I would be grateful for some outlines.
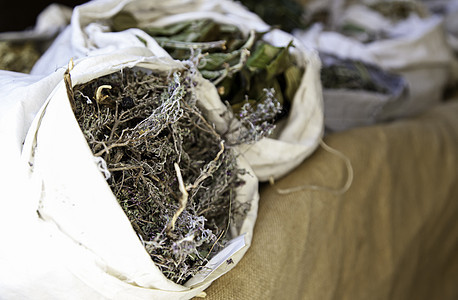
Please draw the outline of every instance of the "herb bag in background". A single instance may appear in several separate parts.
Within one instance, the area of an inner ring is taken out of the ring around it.
[[[23,31],[13,32],[4,32],[0,33],[0,69],[9,70],[18,72],[29,73],[33,66],[40,56],[49,46],[60,31],[69,24],[71,16],[71,9],[65,6],[57,4],[51,4],[38,16],[36,25],[31,29]]]
[[[407,83],[407,92],[390,103],[389,107],[376,111],[370,110],[365,112],[365,92],[359,98],[353,98],[354,91],[347,91],[352,96],[347,97],[348,105],[355,108],[361,103],[361,110],[347,110],[342,103],[342,99],[332,92],[327,93],[325,113],[332,112],[332,119],[339,115],[344,120],[349,120],[354,117],[359,118],[365,114],[366,124],[410,116],[420,113],[441,101],[444,88],[456,79],[451,76],[451,66],[454,62],[454,58],[450,48],[445,38],[441,18],[433,17],[421,18],[414,14],[403,20],[390,20],[378,13],[364,6],[350,6],[340,18],[337,31],[325,31],[322,24],[316,24],[307,31],[296,31],[294,35],[304,42],[322,52],[334,55],[342,59],[358,60],[378,67],[387,72],[395,73],[404,77]],[[374,34],[376,38],[365,43],[358,41],[354,35],[348,37],[341,32],[345,25],[348,33],[349,25],[355,26]],[[341,130],[356,125],[341,123]],[[328,124],[336,130],[337,124]]]
[[[325,123],[326,129],[333,131],[339,131],[359,126],[371,125],[384,120],[384,113],[390,110],[393,105],[396,108],[405,99],[408,92],[407,82],[402,76],[385,71],[375,65],[371,65],[357,60],[341,59],[336,56],[323,53],[320,54],[323,66],[321,70],[321,76],[323,87],[323,94],[325,109]]]
[[[440,1],[426,0],[422,0],[421,3],[426,6],[431,13],[435,15],[443,18],[444,22],[444,27],[447,37],[447,41],[457,57],[458,53],[458,0]],[[454,68],[455,74],[458,74],[458,60],[456,60]],[[458,78],[458,75],[455,75],[455,78]]]
[[[141,27],[150,26],[159,27],[189,20],[211,19],[220,23],[237,26],[244,35],[248,36],[252,30],[264,33],[271,28],[257,16],[238,3],[228,0],[218,1],[204,0],[186,1],[182,0],[168,1],[153,1],[135,0],[125,1],[113,0],[111,1],[93,1],[74,9],[71,24],[50,49],[39,61],[32,73],[45,74],[52,71],[56,64],[61,66],[67,63],[70,58],[88,56],[134,46],[147,47],[158,57],[169,57],[169,55],[150,35],[136,27],[116,32],[111,27],[113,17],[123,12],[133,15],[138,22],[135,26]],[[253,144],[241,146],[241,152],[250,163],[259,179],[263,181],[273,178],[278,178],[284,175],[299,164],[315,150],[323,133],[323,119],[321,85],[319,76],[320,62],[317,53],[303,45],[291,35],[279,30],[272,30],[263,36],[263,40],[276,47],[286,47],[293,41],[290,51],[305,71],[300,81],[298,89],[294,96],[288,116],[277,125],[277,133],[271,138],[265,138]],[[201,92],[217,107],[212,111],[216,114],[220,113],[219,109],[225,109],[217,90],[209,84],[207,89]],[[69,46],[62,46],[63,41]]]
[[[458,0],[449,1],[448,6],[443,13],[445,29],[447,33],[447,39],[450,45],[454,51],[456,56],[458,53]]]
[[[204,269],[184,285],[175,284],[162,274],[151,259],[122,209],[116,200],[97,164],[80,129],[73,113],[63,77],[56,83],[56,76],[64,73],[59,72],[50,76],[50,79],[37,82],[45,87],[51,82],[56,87],[47,90],[47,99],[44,104],[37,98],[43,104],[30,127],[22,152],[22,161],[10,166],[18,172],[16,186],[23,189],[7,194],[15,201],[1,202],[9,216],[5,219],[13,224],[7,233],[2,231],[2,267],[0,271],[0,290],[3,296],[9,298],[21,297],[39,299],[59,298],[74,299],[88,298],[93,299],[188,299],[200,294],[214,280],[235,266],[250,246],[257,211],[258,193],[257,180],[241,156],[238,160],[240,167],[248,171],[242,178],[245,183],[236,192],[237,201],[251,204],[245,218],[232,226],[237,237],[212,259]],[[172,71],[183,68],[181,63],[169,59],[152,57],[151,52],[144,48],[133,48],[109,54],[80,59],[70,73],[73,86],[128,68],[138,68],[159,73],[164,72],[168,74]],[[33,92],[28,86],[23,86],[22,94]],[[31,99],[26,106],[34,106]],[[2,228],[6,228],[7,224],[2,220]],[[200,79],[197,75],[197,87]]]

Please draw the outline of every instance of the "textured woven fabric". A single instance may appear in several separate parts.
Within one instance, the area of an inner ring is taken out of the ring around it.
[[[450,101],[419,117],[382,125],[356,129],[331,135],[325,139],[326,143],[345,154],[351,161],[354,171],[354,182],[346,194],[338,196],[326,191],[304,190],[286,195],[279,195],[276,189],[312,184],[337,188],[344,184],[348,173],[341,159],[321,149],[308,160],[275,184],[262,186],[259,210],[252,246],[237,267],[212,284],[206,291],[208,300],[225,299],[458,299],[457,279],[458,271],[458,101]]]

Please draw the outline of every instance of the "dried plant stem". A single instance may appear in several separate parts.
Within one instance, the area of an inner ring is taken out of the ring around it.
[[[223,40],[216,41],[210,42],[189,42],[170,40],[171,39],[156,38],[156,39],[162,47],[173,47],[173,48],[186,50],[193,49],[199,49],[203,50],[216,49],[221,49],[225,50],[227,41]]]
[[[184,103],[184,106],[191,110],[200,120],[206,127],[216,138],[221,139],[221,137],[216,131],[214,127],[215,126],[210,125],[208,121],[204,118],[202,114],[197,112],[195,109],[191,108],[188,104]]]
[[[175,223],[180,214],[181,214],[186,206],[188,199],[188,191],[198,188],[202,183],[203,181],[213,174],[217,166],[216,163],[219,160],[225,149],[224,144],[224,140],[221,140],[220,145],[220,150],[217,154],[215,158],[207,165],[209,170],[204,170],[192,185],[184,186],[183,180],[179,166],[177,163],[174,163],[175,170],[176,170],[179,187],[179,189],[182,194],[179,203],[179,207],[177,211],[174,215],[172,219],[167,228],[167,232],[168,234],[175,229]]]
[[[246,62],[251,52],[247,49],[245,48],[241,50],[240,59],[238,63],[232,66],[230,66],[226,64],[224,69],[220,71],[221,75],[213,81],[213,85],[217,85],[221,82],[227,77],[233,76],[236,73],[241,71],[245,65]]]
[[[188,190],[194,189],[201,185],[202,182],[210,176],[211,176],[217,167],[217,166],[216,162],[219,160],[225,149],[224,142],[224,140],[221,140],[220,145],[220,150],[217,154],[215,158],[207,165],[208,169],[209,170],[204,170],[192,185],[188,185],[185,189]]]
[[[100,156],[104,154],[105,153],[109,153],[110,150],[117,147],[122,147],[127,146],[130,142],[131,141],[126,141],[122,143],[116,143],[109,146],[105,146],[107,145],[104,143],[101,144],[104,146],[104,149],[103,149],[93,155],[96,156]]]
[[[188,193],[186,188],[185,188],[181,172],[179,165],[178,165],[175,161],[174,166],[177,176],[179,189],[182,195],[181,196],[179,202],[179,207],[168,226],[166,231],[170,236],[170,232],[174,230],[176,221],[185,208],[188,201]]]
[[[99,104],[100,103],[108,97],[107,95],[103,95],[102,92],[105,89],[110,89],[113,87],[110,85],[102,85],[98,87],[96,91],[96,100]]]
[[[75,101],[74,99],[74,95],[71,77],[70,72],[74,67],[74,65],[73,58],[69,61],[68,66],[64,74],[64,80],[66,88],[68,98],[70,102],[72,110],[75,111],[76,107]]]
[[[226,232],[224,231],[221,232],[221,233],[213,244],[212,247],[211,247],[209,252],[205,258],[205,260],[207,260],[214,247],[216,246],[218,242]]]

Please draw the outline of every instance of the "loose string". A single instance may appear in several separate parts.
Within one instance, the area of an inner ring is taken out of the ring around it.
[[[352,165],[350,159],[341,152],[331,147],[324,142],[323,139],[320,139],[320,145],[324,150],[341,158],[345,163],[347,170],[347,179],[344,185],[339,188],[335,188],[323,186],[307,184],[302,185],[289,188],[281,189],[276,189],[277,193],[283,195],[289,194],[304,190],[326,191],[336,195],[342,195],[347,192],[352,184],[354,175]]]

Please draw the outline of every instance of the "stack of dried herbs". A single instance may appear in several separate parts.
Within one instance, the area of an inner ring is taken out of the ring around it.
[[[125,70],[98,78],[87,83],[75,86],[73,99],[74,113],[91,150],[98,160],[110,187],[153,260],[166,277],[179,284],[183,283],[202,268],[208,260],[224,246],[225,242],[234,237],[228,233],[229,223],[240,224],[250,206],[236,201],[235,189],[245,183],[238,177],[246,171],[238,167],[236,154],[228,143],[215,130],[198,108],[193,88],[197,83],[193,81],[195,71],[184,69],[169,75],[130,69]],[[257,120],[256,116],[265,113],[276,113],[272,98],[268,98],[265,102],[272,105],[260,107],[267,110],[260,112],[245,105],[241,112],[247,116],[240,124],[246,129],[240,131],[242,140],[254,139],[270,132],[273,126]]]
[[[415,1],[398,1],[394,0],[392,1],[376,1],[365,5],[371,10],[378,13],[394,24],[404,20],[413,14],[423,18],[427,15],[426,10]],[[340,26],[339,32],[349,37],[351,37],[363,43],[369,43],[380,40],[388,39],[392,38],[389,32],[388,28],[382,28],[378,30],[374,30],[365,26],[352,22],[346,22]]]
[[[423,18],[426,14],[426,11],[416,1],[394,0],[391,1],[377,1],[368,5],[368,7],[376,11],[381,14],[385,17],[390,19],[394,21],[398,21],[406,19],[412,14],[415,14]]]
[[[389,94],[398,88],[404,82],[402,76],[389,72],[383,70],[378,66],[367,64],[361,61],[348,59],[342,59],[330,54],[320,53],[321,60],[323,65],[321,71],[321,79],[324,88],[329,89],[363,90],[373,92],[384,94]]]
[[[362,43],[367,44],[376,41],[381,40],[389,38],[388,37],[385,31],[374,31],[367,28],[361,25],[350,22],[346,22],[340,27],[339,32],[346,36],[354,39]]]
[[[38,60],[41,54],[36,44],[32,42],[20,42],[0,41],[0,69],[18,72],[26,73],[30,73],[31,70],[36,61]]]
[[[246,37],[235,25],[221,24],[209,19],[200,19],[181,22],[162,27],[146,27],[140,28],[156,39],[159,43],[174,59],[187,60],[193,57],[199,57],[198,68],[202,75],[216,86],[222,100],[230,103],[236,113],[245,102],[257,103],[263,100],[265,89],[274,89],[276,99],[286,108],[282,111],[287,114],[287,108],[292,101],[296,91],[299,87],[304,70],[297,62],[295,58],[290,52],[290,48],[295,46],[291,43],[284,47],[276,47],[262,40],[263,33],[252,32]],[[121,12],[112,19],[112,26],[115,31],[119,31],[132,27],[136,27],[137,22],[133,16],[125,12]]]
[[[181,284],[197,272],[230,236],[225,236],[230,221],[238,214],[243,214],[247,207],[235,202],[235,188],[242,183],[237,176],[244,171],[238,168],[235,153],[225,145],[224,141],[196,107],[196,100],[192,91],[192,81],[187,70],[169,76],[125,69],[121,72],[105,76],[75,87],[74,92],[75,115],[93,153],[102,160],[110,187],[154,262],[168,278]]]
[[[267,23],[271,25],[277,26],[284,31],[291,32],[295,29],[305,29],[307,26],[304,16],[305,12],[305,6],[296,0],[280,0],[262,1],[262,2],[254,0],[241,0],[241,3],[264,20]]]

